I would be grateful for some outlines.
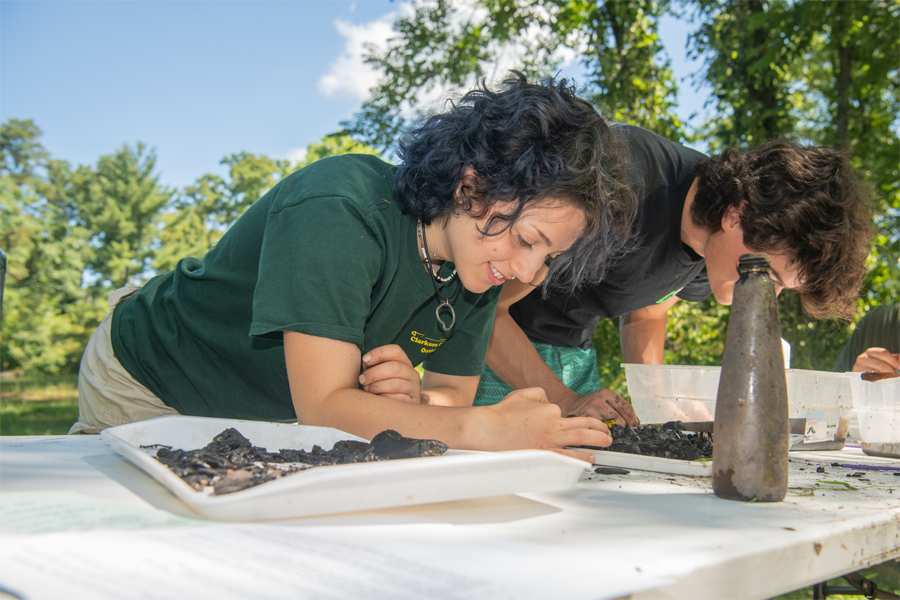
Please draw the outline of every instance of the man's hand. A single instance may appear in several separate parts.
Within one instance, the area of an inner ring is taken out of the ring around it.
[[[879,372],[893,372],[900,368],[900,355],[892,353],[886,349],[873,347],[869,348],[858,357],[851,371],[858,372],[874,371]]]
[[[564,415],[584,416],[593,417],[600,420],[616,419],[617,423],[621,425],[627,424],[633,427],[639,426],[640,422],[632,406],[624,399],[608,389],[602,389],[587,395],[581,396],[574,395],[562,403],[560,407]]]
[[[421,401],[421,381],[419,373],[415,370],[407,356],[398,345],[386,345],[374,349],[364,355],[362,359],[364,372],[358,378],[365,391],[419,405]]]

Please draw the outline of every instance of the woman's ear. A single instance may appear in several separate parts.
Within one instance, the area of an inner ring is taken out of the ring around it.
[[[457,187],[455,197],[456,202],[458,203],[462,202],[463,195],[467,189],[474,189],[478,186],[477,181],[478,180],[476,172],[472,165],[468,165]],[[471,195],[470,193],[465,195]]]

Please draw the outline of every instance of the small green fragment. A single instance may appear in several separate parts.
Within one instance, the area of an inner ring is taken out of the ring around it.
[[[695,462],[701,462],[712,461],[712,458],[709,458],[705,457],[703,458],[695,459],[694,463]]]
[[[830,484],[842,486],[850,490],[857,491],[859,489],[853,486],[848,483],[840,481],[820,481],[820,483]]]

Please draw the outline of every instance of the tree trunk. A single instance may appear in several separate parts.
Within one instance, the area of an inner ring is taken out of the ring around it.
[[[837,105],[835,119],[837,134],[837,146],[842,149],[850,148],[849,135],[850,89],[852,83],[851,74],[851,47],[847,35],[850,24],[850,16],[846,0],[838,0],[835,13],[840,19],[835,21],[834,40],[837,46],[836,85],[836,93]]]

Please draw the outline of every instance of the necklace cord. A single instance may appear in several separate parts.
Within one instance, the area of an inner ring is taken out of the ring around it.
[[[418,233],[421,238],[423,246],[423,253],[429,274],[437,296],[441,300],[436,309],[436,315],[438,322],[443,330],[447,332],[454,326],[456,317],[453,307],[450,303],[457,297],[461,288],[461,280],[457,282],[457,286],[451,296],[446,297],[441,294],[437,281],[444,283],[449,282],[457,273],[456,268],[451,275],[446,278],[441,278],[435,273],[429,258],[430,252],[428,248],[423,226],[420,219],[417,224]],[[448,326],[441,318],[440,312],[443,307],[450,311],[451,321]]]

